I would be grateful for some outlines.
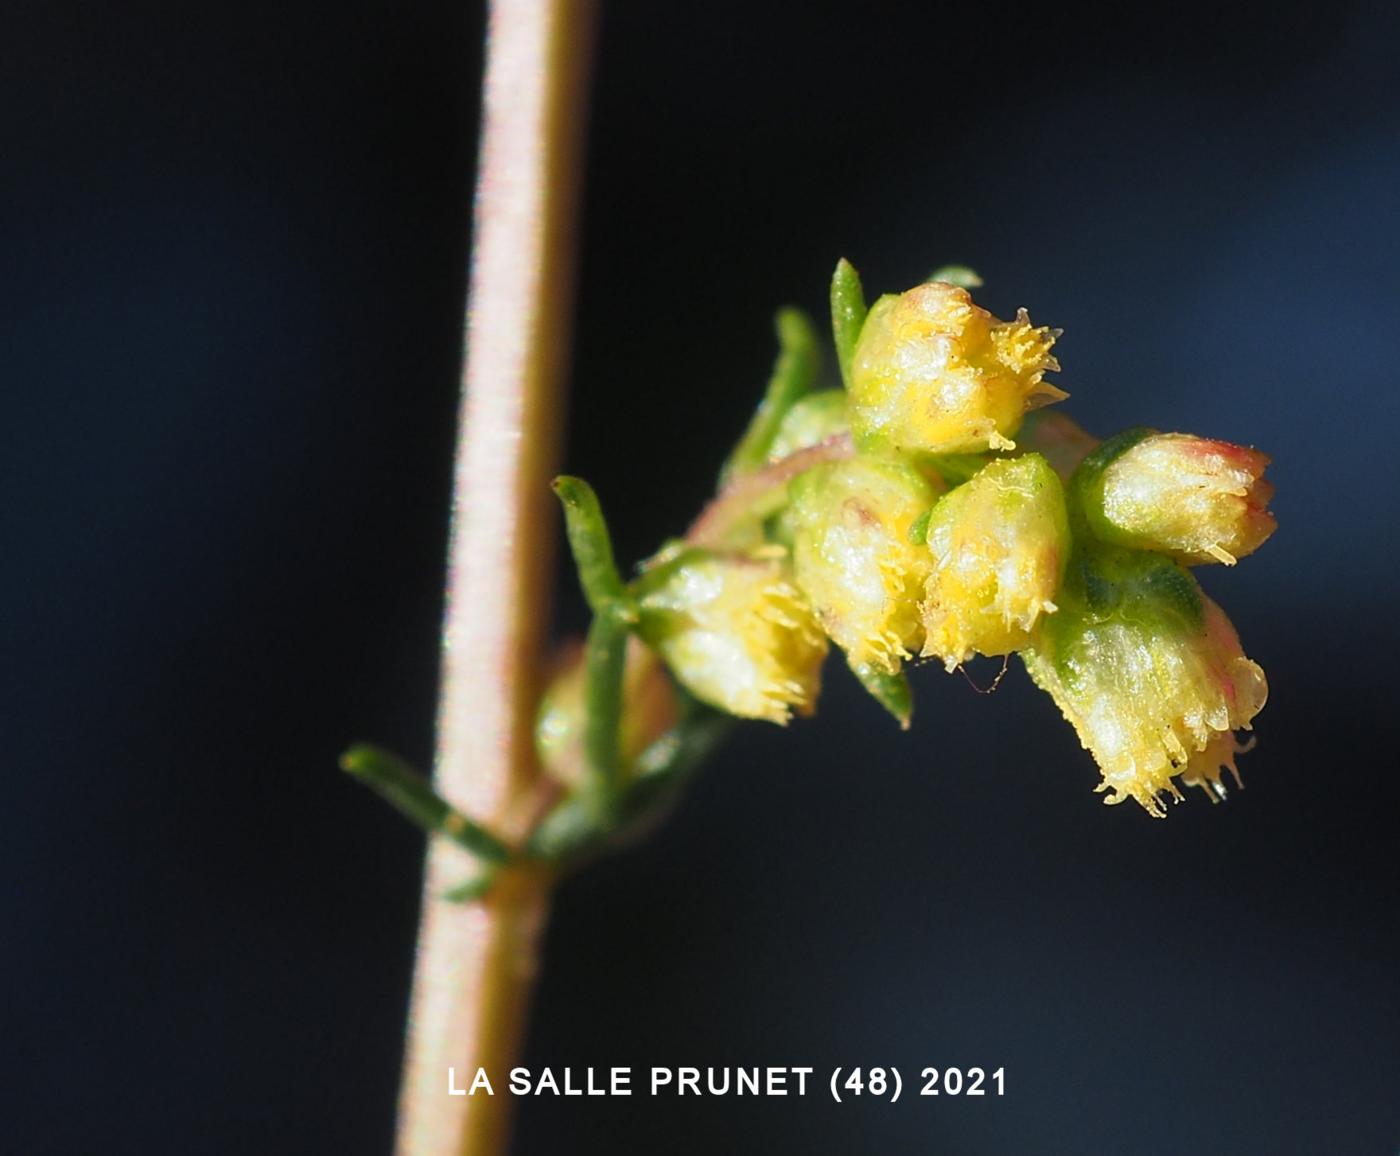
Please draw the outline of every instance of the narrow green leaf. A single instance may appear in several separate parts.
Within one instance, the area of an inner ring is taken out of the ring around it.
[[[851,380],[851,367],[856,346],[867,312],[862,285],[857,270],[843,257],[837,264],[831,284],[830,297],[833,335],[843,383],[849,389]]]
[[[585,657],[586,668],[584,750],[587,778],[586,793],[600,826],[606,826],[614,814],[623,776],[620,749],[621,714],[623,705],[623,680],[629,623],[620,603],[614,602],[605,605],[596,612],[588,634]]]
[[[480,825],[459,812],[434,791],[429,781],[397,755],[369,744],[357,744],[345,752],[340,759],[341,768],[370,787],[412,822],[426,832],[447,837],[483,861],[490,863],[505,863],[510,857],[510,851],[503,842]]]
[[[814,388],[820,368],[820,346],[813,323],[803,311],[790,307],[778,311],[775,321],[779,352],[765,393],[746,430],[725,465],[721,475],[722,481],[735,474],[758,468],[765,464],[780,423],[794,403]]]
[[[931,281],[940,281],[967,289],[980,288],[984,283],[981,277],[970,267],[955,264],[943,266],[933,271],[926,280]]]
[[[625,589],[617,570],[609,534],[596,493],[588,483],[580,478],[564,475],[554,479],[552,486],[563,506],[568,539],[585,597],[596,615],[605,604],[626,601]]]
[[[903,730],[909,729],[913,708],[912,691],[906,676],[902,673],[892,675],[869,666],[853,666],[852,671],[871,696],[894,717]]]

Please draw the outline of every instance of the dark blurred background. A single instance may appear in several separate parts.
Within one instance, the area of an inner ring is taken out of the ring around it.
[[[1017,665],[993,697],[935,669],[920,671],[917,727],[902,737],[834,666],[820,717],[788,730],[752,724],[714,762],[660,838],[581,874],[558,894],[527,1064],[873,1064],[1005,1067],[1004,1099],[802,1100],[528,1100],[520,1113],[517,1152],[1378,1153],[1400,1146],[1400,1018],[1395,749],[1397,324],[1400,320],[1400,29],[1393,5],[1172,3],[1083,12],[1051,5],[618,3],[603,20],[592,125],[568,466],[598,486],[629,560],[687,522],[766,378],[778,303],[820,310],[834,259],[849,255],[873,292],[906,287],[949,260],[980,269],[989,306],[1057,325],[1073,414],[1099,434],[1141,422],[1257,444],[1274,455],[1281,531],[1257,558],[1202,575],[1271,679],[1244,793],[1213,809],[1198,795],[1162,821],[1099,806],[1090,758]],[[478,4],[131,4],[10,3],[0,84],[0,297],[5,804],[0,813],[0,1148],[39,1153],[380,1153],[390,1145],[416,915],[421,839],[334,768],[342,744],[367,736],[429,761],[483,19]],[[559,629],[583,625],[580,598],[561,574]]]

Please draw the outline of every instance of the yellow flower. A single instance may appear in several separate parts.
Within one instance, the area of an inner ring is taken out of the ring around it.
[[[1278,525],[1267,508],[1274,487],[1261,478],[1270,458],[1256,450],[1221,441],[1182,434],[1135,431],[1125,439],[1129,447],[1116,453],[1106,444],[1106,464],[1089,463],[1082,501],[1096,536],[1118,544],[1165,552],[1188,564],[1219,562],[1229,565],[1260,547]]]
[[[657,649],[677,679],[697,698],[731,714],[786,724],[792,713],[811,714],[819,691],[821,665],[829,647],[813,613],[781,563],[773,558],[692,551],[667,565],[664,578],[643,593],[640,603],[639,629],[644,639]]]
[[[928,282],[897,296],[887,295],[875,303],[865,321],[855,349],[850,387],[850,420],[858,445],[938,455],[1015,448],[1011,440],[1027,411],[1068,396],[1042,379],[1044,373],[1060,368],[1050,352],[1059,332],[1031,325],[1023,309],[1012,323],[1000,321],[974,303],[965,289],[942,282]]]
[[[1016,458],[995,460],[939,501],[928,522],[927,539],[932,566],[921,611],[927,635],[922,654],[939,656],[950,671],[976,654],[1006,655],[1027,645],[1039,617],[1056,611],[1056,598],[1069,554],[1070,538],[1062,484],[1046,460],[1037,453]]]
[[[1268,697],[1264,671],[1243,654],[1237,635],[1222,610],[1203,594],[1190,573],[1168,559],[1127,551],[1105,551],[1095,557],[1076,559],[1076,591],[1067,591],[1061,611],[1043,622],[1032,647],[1022,654],[1034,681],[1052,696],[1100,767],[1104,777],[1098,789],[1110,793],[1110,804],[1131,796],[1156,818],[1166,813],[1160,796],[1182,797],[1171,777],[1181,774],[1185,783],[1219,788],[1219,766],[1233,764],[1232,732],[1248,727]]]
[[[910,536],[911,527],[929,512],[938,492],[914,467],[899,462],[860,458],[814,468],[797,478],[790,486],[792,504],[788,516],[793,538],[793,562],[796,581],[812,605],[825,631],[846,653],[851,665],[896,675],[903,661],[918,649],[923,636],[916,603],[931,566],[927,551]]]

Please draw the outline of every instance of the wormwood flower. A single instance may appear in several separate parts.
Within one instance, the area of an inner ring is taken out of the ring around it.
[[[820,669],[829,646],[810,607],[778,558],[693,550],[662,566],[663,574],[640,598],[638,629],[644,639],[658,651],[678,680],[698,699],[730,714],[785,724],[793,713],[812,714],[820,686]]]
[[[1232,566],[1238,558],[1256,551],[1278,526],[1267,508],[1274,489],[1262,476],[1270,458],[1254,449],[1192,435],[1133,430],[1106,443],[1087,470],[1081,498],[1093,532],[1101,539],[1123,545],[1165,552],[1188,564],[1219,562]]]
[[[930,569],[930,556],[910,531],[928,512],[940,491],[913,466],[900,462],[861,458],[818,467],[801,475],[789,486],[794,575],[827,634],[846,652],[850,664],[893,675],[920,646],[923,632],[918,613],[918,598]]]
[[[1081,552],[1072,564],[1059,612],[1042,622],[1032,646],[1021,653],[1033,680],[1051,695],[1103,771],[1099,790],[1109,792],[1111,804],[1131,796],[1156,818],[1166,814],[1160,796],[1182,798],[1171,777],[1180,773],[1188,785],[1208,785],[1213,794],[1223,794],[1219,771],[1222,765],[1233,767],[1233,731],[1248,727],[1268,696],[1263,670],[1244,655],[1233,627],[1219,607],[1203,594],[1191,574],[1169,558],[1101,547]]]
[[[932,564],[921,612],[927,635],[922,654],[941,657],[950,672],[975,654],[1005,655],[1027,646],[1039,617],[1056,612],[1056,598],[1071,547],[1063,486],[1047,460],[1037,453],[1016,458],[992,460],[970,480],[941,498],[929,518],[926,537]]]
[[[1013,437],[1027,411],[1068,396],[1042,379],[1045,372],[1060,368],[1050,351],[1059,333],[1049,328],[1032,326],[1024,309],[1013,322],[1002,322],[974,303],[966,289],[936,280],[878,300],[869,312],[855,348],[850,383],[851,428],[860,446],[939,455],[1014,448]]]

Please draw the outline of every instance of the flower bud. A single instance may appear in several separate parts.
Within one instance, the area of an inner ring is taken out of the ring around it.
[[[1002,656],[1027,646],[1039,616],[1052,613],[1071,547],[1063,486],[1046,459],[1036,453],[991,461],[970,480],[941,499],[930,516],[926,534],[932,567],[921,612],[927,635],[922,654],[939,656],[950,671],[977,653]]]
[[[584,775],[584,750],[586,673],[583,646],[578,641],[566,646],[556,665],[557,671],[543,696],[536,722],[536,748],[542,765],[555,780],[567,786],[578,786]],[[619,751],[623,767],[630,769],[642,752],[676,724],[678,714],[675,690],[658,655],[634,636],[628,638],[623,677]]]
[[[722,554],[696,550],[668,564],[663,577],[641,596],[639,630],[643,638],[657,649],[677,679],[698,699],[731,714],[786,724],[792,713],[811,714],[819,691],[821,665],[829,647],[813,613],[778,559]]]
[[[1092,530],[1103,540],[1122,545],[1163,552],[1187,564],[1219,562],[1229,565],[1260,547],[1278,525],[1267,509],[1274,487],[1261,478],[1270,458],[1254,449],[1190,435],[1137,430],[1114,439],[1086,461],[1079,493]]]
[[[1155,817],[1165,816],[1161,795],[1182,798],[1171,776],[1221,792],[1219,766],[1233,766],[1233,731],[1248,727],[1268,697],[1264,671],[1243,654],[1235,630],[1219,607],[1205,596],[1189,572],[1170,560],[1147,554],[1101,549],[1074,561],[1059,613],[1045,620],[1023,658],[1034,681],[1052,696],[1102,770],[1103,779],[1097,790],[1110,792],[1110,804],[1131,796]]]
[[[787,520],[792,532],[794,573],[797,583],[814,608],[824,630],[846,652],[850,665],[895,674],[923,640],[917,603],[931,566],[926,549],[910,535],[911,528],[930,511],[938,492],[914,467],[900,462],[860,458],[813,468],[800,476],[790,485],[791,503]]]
[[[854,354],[850,387],[850,418],[857,445],[934,454],[964,453],[1015,448],[1011,440],[1027,411],[1068,396],[1042,379],[1044,373],[1060,368],[1050,352],[1059,331],[1033,326],[1022,309],[1014,322],[1002,322],[973,303],[966,289],[941,282],[928,282],[897,296],[887,295],[875,303],[863,325]]]
[[[794,403],[782,419],[775,434],[768,456],[769,462],[775,462],[819,443],[834,435],[846,432],[849,428],[846,412],[847,400],[845,390],[832,389],[810,393]]]

